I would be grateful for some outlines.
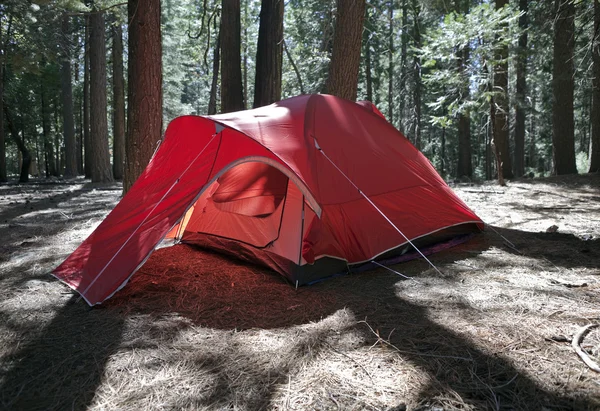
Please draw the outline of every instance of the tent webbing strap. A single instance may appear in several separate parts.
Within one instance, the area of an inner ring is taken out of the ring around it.
[[[104,267],[89,284],[84,291],[80,293],[83,298],[86,294],[116,257],[123,249],[133,237],[136,233],[148,219],[171,191],[177,184],[180,180],[183,175],[189,170],[192,165],[206,149],[212,142],[219,133],[215,133],[204,147],[189,164],[187,167],[172,184],[168,190],[164,193],[160,200],[156,203],[152,209],[145,217],[142,221],[130,235]]]
[[[319,145],[316,139],[314,139],[316,149],[337,169],[340,174],[344,176],[349,183],[355,188],[364,199],[368,201],[375,210],[397,231],[433,268],[441,275],[443,275],[439,269],[424,255],[404,233],[394,224],[368,196],[340,169],[327,155]]]

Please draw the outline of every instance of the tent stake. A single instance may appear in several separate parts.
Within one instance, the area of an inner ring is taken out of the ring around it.
[[[356,188],[360,195],[365,198],[386,221],[418,252],[439,274],[443,276],[440,270],[420,251],[406,235],[383,213],[368,196],[364,194],[356,184],[345,174],[342,171],[326,154],[319,145],[316,139],[314,139],[316,149],[337,169],[339,173],[343,175],[354,188]]]

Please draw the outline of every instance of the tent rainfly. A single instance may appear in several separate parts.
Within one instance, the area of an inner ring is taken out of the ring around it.
[[[454,194],[425,157],[368,102],[355,103],[328,95],[304,95],[252,110],[213,116],[182,116],[170,122],[161,145],[136,183],[92,234],[54,271],[53,275],[77,291],[91,305],[101,303],[123,287],[164,238],[220,250],[270,267],[297,285],[306,284],[362,264],[400,254],[413,247],[420,247],[482,229],[484,223]]]

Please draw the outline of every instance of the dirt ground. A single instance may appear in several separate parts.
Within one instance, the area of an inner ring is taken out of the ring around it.
[[[296,290],[274,273],[183,245],[157,250],[126,287],[103,305],[91,309],[71,291],[48,274],[94,229],[120,198],[120,185],[92,185],[83,180],[0,185],[0,409],[13,410],[113,410],[223,409],[246,410],[273,409],[306,410],[469,410],[600,410],[600,376],[585,365],[569,343],[574,334],[587,324],[600,324],[600,174],[510,182],[506,188],[491,184],[463,184],[453,188],[490,227],[464,244],[431,256],[442,276],[420,259],[392,267],[412,279],[408,280],[384,269],[341,277]],[[600,360],[600,330],[596,327],[584,337],[582,346],[596,362]]]

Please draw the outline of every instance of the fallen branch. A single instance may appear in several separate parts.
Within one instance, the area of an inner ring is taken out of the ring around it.
[[[587,366],[594,371],[600,373],[600,366],[591,359],[588,354],[583,351],[580,345],[583,338],[586,333],[592,328],[598,327],[600,324],[589,324],[579,330],[574,336],[571,343],[575,351]]]

